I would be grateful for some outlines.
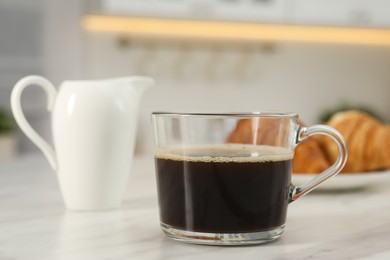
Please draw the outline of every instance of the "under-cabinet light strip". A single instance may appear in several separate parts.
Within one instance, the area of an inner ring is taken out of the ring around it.
[[[368,28],[332,27],[289,25],[263,24],[253,23],[230,22],[195,20],[188,20],[149,18],[97,15],[89,15],[84,17],[82,24],[84,29],[88,31],[124,33],[133,35],[150,37],[189,38],[215,40],[259,41],[291,41],[329,43],[361,44],[390,45],[390,30],[386,29]]]

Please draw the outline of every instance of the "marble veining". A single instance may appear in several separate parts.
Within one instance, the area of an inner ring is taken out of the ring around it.
[[[160,230],[159,225],[153,158],[149,156],[135,159],[124,204],[120,210],[95,212],[74,212],[66,210],[63,205],[55,173],[49,168],[43,156],[35,155],[22,158],[15,161],[0,164],[0,260],[34,259],[45,260],[68,259],[76,260],[162,259],[383,259],[390,259],[390,183],[367,187],[366,189],[334,192],[314,192],[289,205],[286,231],[280,239],[272,243],[254,246],[238,247],[216,247],[184,244],[167,239]]]

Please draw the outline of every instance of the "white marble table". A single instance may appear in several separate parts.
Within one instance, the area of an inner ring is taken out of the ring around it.
[[[390,183],[357,191],[331,192],[314,192],[291,204],[289,208],[286,231],[280,239],[272,243],[254,246],[238,247],[216,247],[184,244],[166,239],[159,228],[158,211],[153,161],[152,157],[136,158],[134,163],[126,198],[122,210],[87,213],[72,212],[64,209],[55,175],[50,169],[42,155],[23,157],[15,162],[0,163],[0,260],[29,259],[49,260],[62,259],[82,260],[131,259],[272,259],[390,259]]]

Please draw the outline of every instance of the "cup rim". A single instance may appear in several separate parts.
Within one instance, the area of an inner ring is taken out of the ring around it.
[[[176,112],[158,111],[154,111],[156,112],[152,112],[152,116],[175,117],[189,117],[193,116],[206,117],[261,117],[284,118],[298,118],[298,114],[294,112],[288,112],[270,111],[266,111],[244,112],[225,112],[219,113],[197,112]]]

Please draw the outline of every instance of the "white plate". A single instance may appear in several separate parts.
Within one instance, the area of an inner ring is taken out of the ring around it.
[[[385,170],[387,171],[382,171],[362,173],[342,173],[326,181],[317,187],[316,190],[335,190],[354,189],[358,189],[363,188],[380,185],[384,185],[388,182],[390,186],[390,170]],[[316,174],[300,174],[294,173],[292,176],[292,183],[295,185],[301,185],[307,182],[318,175]]]

